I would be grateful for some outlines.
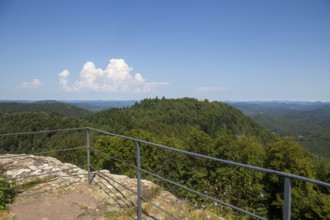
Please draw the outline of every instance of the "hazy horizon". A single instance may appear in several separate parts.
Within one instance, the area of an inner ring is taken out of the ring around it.
[[[112,102],[121,101],[125,102],[134,101],[140,101],[144,99],[150,98],[152,99],[157,97],[145,97],[147,98],[139,99],[111,99],[105,100],[107,99],[100,100],[94,99],[96,100],[87,100],[83,99],[79,100],[69,99],[64,100],[48,99],[35,99],[37,100],[29,99],[0,99],[0,102],[41,102],[45,101],[70,102]],[[208,99],[209,101],[230,102],[240,102],[249,103],[247,102],[255,103],[259,103],[257,102],[264,103],[330,103],[330,101],[307,101],[287,100],[249,100],[245,101],[239,100],[212,100]],[[203,100],[205,99],[200,99],[193,97],[182,97],[180,98],[194,98],[199,100]],[[181,99],[179,98],[181,97],[176,98],[171,98],[165,97],[167,99]],[[159,97],[157,98],[161,98],[163,97]]]

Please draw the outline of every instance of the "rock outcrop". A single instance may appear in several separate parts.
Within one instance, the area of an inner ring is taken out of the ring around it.
[[[87,176],[87,171],[74,165],[61,162],[55,158],[29,155],[0,155],[0,170],[6,178],[14,184],[18,193],[15,198],[14,203],[9,206],[9,210],[13,213],[15,219],[33,220],[40,219],[44,220],[73,219],[136,219],[136,204],[137,197],[135,194],[137,187],[137,180],[125,176],[112,174],[107,170],[102,170],[92,173],[92,182],[88,185]],[[146,180],[142,180],[142,193],[145,198],[160,206],[165,209],[176,206],[178,200],[170,193],[161,189],[158,185]],[[173,219],[165,213],[155,208],[147,202],[142,203],[144,219]]]

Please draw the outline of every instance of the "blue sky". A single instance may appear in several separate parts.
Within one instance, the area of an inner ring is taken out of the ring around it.
[[[330,1],[326,0],[163,0],[58,0],[54,1],[34,0],[0,0],[0,99],[13,100],[21,99],[36,100],[50,99],[63,100],[97,100],[140,99],[157,96],[170,98],[193,97],[224,101],[271,101],[275,100],[304,101],[330,101]]]

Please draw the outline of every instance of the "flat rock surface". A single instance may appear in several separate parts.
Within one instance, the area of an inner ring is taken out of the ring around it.
[[[69,191],[64,194],[51,194],[45,195],[39,194],[39,196],[25,200],[20,196],[18,197],[20,201],[13,204],[8,208],[14,215],[15,219],[38,220],[36,219],[47,220],[72,219],[105,219],[104,214],[107,210],[100,209],[102,204],[96,200],[85,185],[77,186],[74,191]]]
[[[93,219],[97,220],[108,219],[136,219],[136,202],[137,196],[132,192],[136,192],[136,180],[122,175],[115,175],[106,170],[103,170],[92,173],[92,183],[88,184],[86,171],[74,165],[61,162],[55,158],[29,155],[0,155],[0,170],[6,178],[14,182],[19,192],[16,196],[13,204],[9,205],[9,210],[13,213],[14,219],[21,220],[54,220]],[[170,207],[175,205],[177,200],[173,195],[166,191],[162,191],[158,185],[146,180],[142,180],[142,192],[143,196],[154,203],[163,207]],[[165,213],[160,212],[154,208],[149,208],[144,210],[144,219],[168,219]],[[149,204],[142,204],[142,207],[149,207]]]

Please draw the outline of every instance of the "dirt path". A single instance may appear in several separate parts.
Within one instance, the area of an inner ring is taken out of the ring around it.
[[[93,219],[97,220],[110,219],[105,217],[108,212],[116,212],[120,211],[122,207],[114,206],[110,196],[106,194],[107,186],[102,189],[96,184],[101,181],[96,177],[92,184],[88,185],[87,180],[86,171],[71,164],[61,162],[54,158],[29,155],[0,155],[0,171],[9,179],[14,179],[17,192],[13,204],[9,205],[8,209],[14,216],[14,220],[54,220]]]
[[[73,191],[63,191],[59,194],[53,193],[49,194],[45,193],[41,194],[36,193],[36,194],[27,198],[26,193],[22,195],[17,197],[14,203],[9,207],[9,211],[14,212],[14,220],[57,220],[90,219],[101,220],[105,219],[106,206],[105,202],[97,201],[91,193],[90,188],[85,185],[87,184],[81,184]]]

